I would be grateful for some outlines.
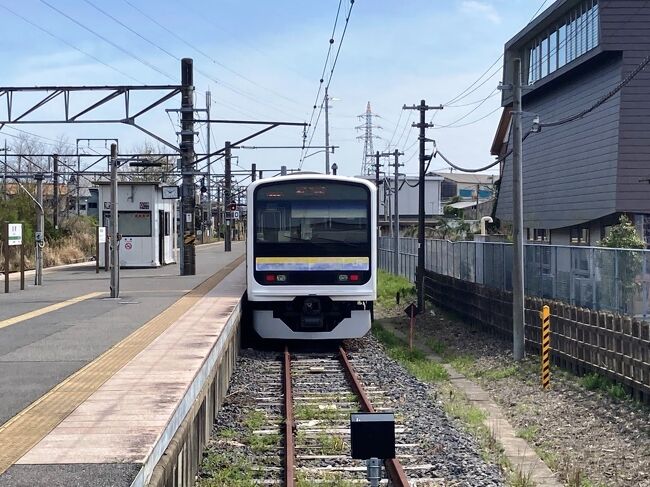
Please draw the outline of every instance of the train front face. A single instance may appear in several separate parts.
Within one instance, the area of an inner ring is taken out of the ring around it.
[[[340,339],[361,337],[369,331],[371,323],[371,306],[376,297],[376,191],[373,184],[361,179],[316,175],[283,177],[255,182],[248,189],[248,299],[253,311],[253,322],[256,332],[263,338],[286,339]]]

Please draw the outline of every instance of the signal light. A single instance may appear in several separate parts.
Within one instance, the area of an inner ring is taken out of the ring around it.
[[[236,202],[231,202],[229,205],[229,210],[232,211],[236,211],[237,207],[237,206]]]

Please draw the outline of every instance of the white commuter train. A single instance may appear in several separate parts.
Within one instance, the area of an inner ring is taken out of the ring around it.
[[[262,339],[342,339],[362,337],[370,330],[373,304],[376,298],[377,278],[377,229],[376,187],[370,182],[356,178],[307,173],[257,180],[247,188],[248,231],[247,252],[247,294],[255,331]]]

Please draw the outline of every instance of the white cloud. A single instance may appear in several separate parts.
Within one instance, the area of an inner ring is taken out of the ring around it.
[[[495,24],[501,23],[501,18],[492,4],[475,0],[462,0],[460,7],[461,12],[475,16],[479,16],[484,18]]]

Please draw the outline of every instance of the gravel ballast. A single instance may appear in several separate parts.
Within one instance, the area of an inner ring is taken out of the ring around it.
[[[433,479],[429,481],[419,481],[414,485],[495,486],[506,485],[499,467],[483,460],[479,444],[453,421],[448,419],[437,400],[435,387],[418,381],[399,364],[387,356],[375,338],[369,337],[348,342],[348,354],[365,387],[375,387],[382,392],[383,407],[394,410],[399,426],[406,428],[397,441],[415,445],[408,450],[408,457],[401,459],[410,480]],[[252,430],[265,430],[271,426],[281,432],[281,408],[271,405],[279,401],[261,401],[274,393],[281,400],[280,365],[278,353],[242,350],[224,405],[218,416],[202,467],[199,485],[214,487],[221,485],[256,485],[260,479],[278,480],[282,474],[281,435],[268,442],[264,450],[250,443]],[[251,425],[251,411],[264,410],[264,424]],[[349,437],[345,436],[345,454],[349,455]],[[238,468],[240,472],[226,472],[230,465]],[[301,485],[311,485],[303,474]],[[258,472],[262,464],[267,472],[264,476]],[[271,384],[271,378],[276,375],[277,385]]]

